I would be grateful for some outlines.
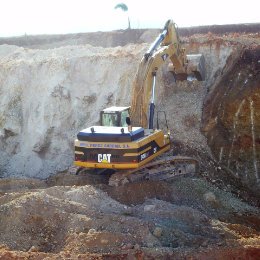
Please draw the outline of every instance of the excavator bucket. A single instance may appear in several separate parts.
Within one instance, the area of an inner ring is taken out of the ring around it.
[[[188,66],[187,67],[187,72],[188,76],[194,77],[199,81],[204,81],[206,76],[205,63],[205,59],[203,55],[201,54],[194,54],[190,55],[187,55]]]
[[[188,80],[191,81],[193,80],[204,81],[206,76],[205,63],[205,59],[203,55],[201,54],[194,54],[190,55],[186,55],[187,62],[185,72],[181,70],[177,71],[174,68],[173,64],[169,63],[168,70],[173,73],[174,76],[176,80],[180,81],[184,81]]]

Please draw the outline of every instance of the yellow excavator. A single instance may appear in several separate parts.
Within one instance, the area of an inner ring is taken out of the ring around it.
[[[169,63],[169,69],[174,75],[177,80],[195,79],[201,81],[205,80],[205,63],[204,58],[201,54],[191,55],[187,55],[185,50],[181,45],[176,27],[172,20],[168,20],[163,30],[152,44],[141,60],[133,85],[132,94],[131,107],[112,107],[104,109],[100,114],[100,125],[88,127],[79,132],[75,141],[75,158],[74,163],[78,168],[77,173],[82,170],[91,168],[98,169],[111,169],[114,173],[111,179],[112,186],[141,179],[167,179],[179,175],[196,173],[197,161],[193,158],[178,156],[166,156],[160,159],[154,160],[157,157],[170,150],[171,146],[170,131],[164,133],[158,126],[154,128],[156,72],[165,62]],[[167,125],[166,113],[164,113],[166,124]]]

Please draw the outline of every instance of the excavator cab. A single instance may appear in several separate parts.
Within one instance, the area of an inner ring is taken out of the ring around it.
[[[106,126],[123,127],[127,127],[126,117],[127,118],[129,117],[129,113],[130,107],[120,107],[112,106],[101,111],[100,114],[100,122],[101,126]]]

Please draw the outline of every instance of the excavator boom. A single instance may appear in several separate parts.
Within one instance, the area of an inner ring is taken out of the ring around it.
[[[157,37],[143,57],[139,66],[134,82],[132,90],[131,111],[131,118],[134,125],[152,129],[153,127],[152,120],[153,122],[154,105],[150,105],[149,113],[148,109],[151,98],[153,100],[155,84],[155,79],[157,70],[162,67],[163,63],[169,62],[169,71],[172,72],[177,80],[195,79],[199,81],[205,80],[205,61],[203,55],[199,54],[187,55],[185,49],[181,47],[181,44],[176,27],[172,20],[168,20],[165,25],[163,32]]]

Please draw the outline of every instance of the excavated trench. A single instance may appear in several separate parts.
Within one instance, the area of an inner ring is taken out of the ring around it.
[[[0,259],[19,257],[41,259],[45,257],[75,259],[83,258],[104,259],[147,259],[191,258],[198,259],[256,259],[260,257],[259,203],[260,129],[259,77],[260,65],[259,32],[228,32],[224,34],[218,27],[219,32],[194,35],[191,31],[184,30],[182,39],[189,53],[203,53],[206,59],[207,77],[206,82],[174,82],[172,75],[167,73],[167,64],[158,72],[157,93],[156,97],[157,109],[166,111],[174,142],[174,153],[197,157],[201,165],[199,175],[195,178],[178,178],[170,182],[141,182],[119,187],[110,187],[105,184],[93,183],[92,177],[71,175],[67,171],[73,159],[73,139],[80,129],[98,122],[97,116],[100,110],[111,105],[130,105],[129,93],[139,61],[158,31],[141,31],[104,33],[106,40],[102,44],[107,48],[84,45],[91,38],[91,45],[100,46],[100,34],[72,36],[25,39],[17,39],[17,45],[27,48],[0,44],[0,108],[0,210]],[[125,33],[134,44],[125,46]],[[13,45],[16,40],[8,39]]]

